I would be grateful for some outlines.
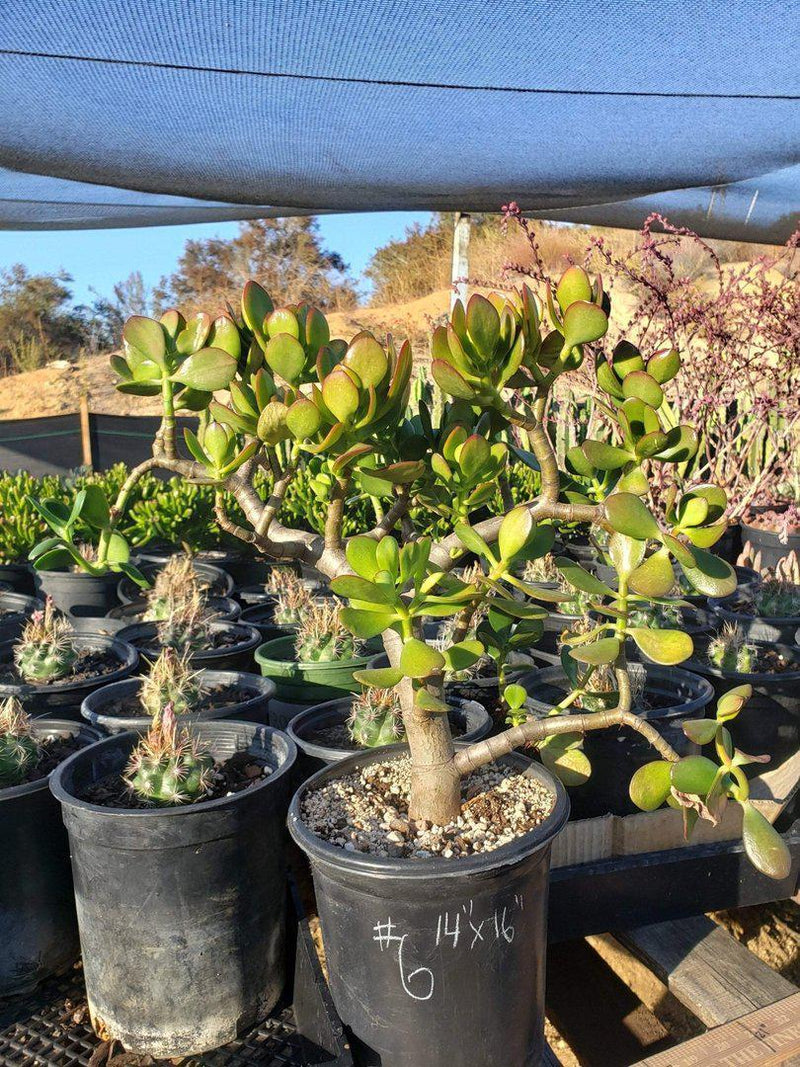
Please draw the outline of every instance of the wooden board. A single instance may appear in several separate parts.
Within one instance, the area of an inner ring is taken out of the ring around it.
[[[763,962],[721,928],[702,915],[676,921],[669,921],[616,933],[615,937],[643,961],[682,1003],[708,1027],[718,1026],[793,995],[797,988]]]
[[[751,1064],[755,1067],[779,1067],[800,1063],[800,993],[796,993],[778,1003],[760,1009],[664,1052],[658,1053],[640,1061],[636,1067],[738,1067]]]

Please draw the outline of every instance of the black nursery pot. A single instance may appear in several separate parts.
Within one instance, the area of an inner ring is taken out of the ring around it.
[[[738,685],[750,684],[754,692],[736,719],[727,724],[736,746],[747,753],[771,755],[770,766],[778,766],[797,751],[800,740],[800,646],[753,641],[753,646],[772,649],[793,665],[791,669],[778,673],[753,673],[744,674],[733,671],[724,671],[708,663],[704,655],[705,646],[698,644],[695,657],[684,665],[687,669],[707,679],[713,687],[716,698]]]
[[[589,781],[570,790],[573,818],[578,819],[592,818],[608,814],[625,815],[637,812],[628,794],[629,780],[637,768],[659,757],[646,739],[630,730],[624,728],[594,731],[584,736],[583,749],[593,768]],[[714,692],[709,681],[680,668],[647,664],[639,666],[646,671],[646,695],[652,700],[656,698],[661,706],[645,710],[634,706],[635,713],[655,725],[659,732],[681,756],[699,751],[683,734],[682,724],[686,719],[702,718]],[[521,676],[519,682],[531,696],[527,706],[536,714],[544,716],[561,700],[570,687],[562,667],[559,665]]]
[[[210,708],[191,714],[181,715],[180,722],[185,723],[199,721],[231,719],[267,725],[269,718],[269,702],[275,691],[274,682],[259,675],[233,671],[202,670],[198,672],[201,690],[216,687],[236,686],[240,700],[222,708]],[[111,707],[121,700],[133,700],[137,698],[142,682],[141,678],[129,678],[103,687],[88,695],[81,705],[81,716],[104,734],[116,734],[131,730],[141,733],[147,732],[151,724],[151,718],[144,713],[123,715],[112,712]]]
[[[212,564],[199,561],[193,557],[193,570],[201,580],[207,585],[209,596],[228,597],[233,590],[234,584],[232,577],[226,571]],[[126,576],[118,580],[117,593],[121,604],[128,604],[143,597],[143,589],[135,582]],[[140,568],[141,572],[151,584],[159,572],[165,568],[168,557],[162,562],[142,562]]]
[[[287,728],[287,732],[298,747],[298,770],[307,777],[328,765],[337,763],[354,754],[355,748],[337,747],[318,741],[319,731],[328,727],[346,725],[353,701],[352,695],[328,701],[304,710],[293,718]],[[487,710],[475,701],[451,697],[448,717],[452,726],[460,732],[459,740],[462,744],[483,739],[491,731],[492,719]]]
[[[708,602],[721,627],[724,622],[735,625],[749,641],[768,642],[790,645],[794,642],[794,637],[800,623],[800,616],[776,617],[761,616],[747,613],[740,597],[734,596],[718,599],[710,598]]]
[[[134,732],[116,735],[69,759],[52,775],[51,790],[60,803],[69,838],[88,1004],[95,1029],[133,1052],[166,1058],[200,1053],[227,1043],[267,1015],[279,999],[285,981],[285,818],[296,748],[286,736],[265,726],[230,721],[195,723],[188,728],[222,760],[242,750],[264,757],[275,770],[260,783],[225,798],[177,807],[127,810],[95,806],[78,798],[90,783],[123,768],[138,737]]]
[[[34,570],[34,582],[37,595],[43,598],[50,596],[56,608],[63,613],[77,617],[102,617],[112,608],[118,604],[117,587],[119,583],[119,576],[112,572],[97,576],[81,571],[53,570]]]
[[[539,1067],[543,1050],[544,984],[550,846],[568,818],[569,802],[562,786],[544,768],[515,753],[503,761],[544,782],[557,797],[554,810],[541,826],[524,837],[491,852],[462,859],[398,859],[346,851],[318,838],[301,821],[301,803],[306,792],[407,749],[403,745],[351,756],[311,777],[294,796],[289,815],[289,833],[310,858],[328,965],[330,991],[339,1016],[354,1036],[360,1064],[394,1067]]]
[[[106,651],[120,664],[117,668],[106,673],[76,681],[67,678],[50,684],[0,682],[0,700],[13,695],[20,701],[29,715],[50,715],[81,723],[80,709],[82,702],[88,694],[102,687],[130,676],[138,666],[139,658],[137,650],[129,644],[114,637],[106,637],[95,634],[81,633],[73,638],[74,647],[80,651]],[[0,669],[13,663],[13,642],[6,642],[0,649]]]
[[[208,630],[213,634],[227,632],[236,638],[236,642],[216,648],[210,647],[191,653],[190,662],[194,669],[206,668],[220,670],[246,670],[253,664],[253,652],[261,643],[261,636],[255,627],[238,622],[211,622]],[[148,622],[129,625],[118,632],[119,639],[130,643],[145,657],[151,661],[157,658],[162,649],[158,636],[157,624]]]
[[[68,843],[59,807],[49,791],[49,777],[45,776],[37,781],[0,789],[0,848],[5,859],[0,870],[0,997],[25,993],[49,975],[61,972],[71,966],[80,953]],[[89,746],[101,736],[88,725],[53,718],[35,720],[31,727],[36,738],[75,736]]]
[[[44,607],[44,602],[37,598],[14,592],[0,592],[0,643],[15,639],[20,635],[25,624],[32,613]]]
[[[118,629],[142,620],[142,616],[148,611],[149,603],[145,598],[140,598],[119,605],[111,610],[105,618],[120,622]],[[215,597],[211,596],[205,602],[208,609],[218,621],[235,621],[241,616],[241,605],[235,600],[230,597]]]
[[[794,550],[800,557],[800,534],[789,534],[786,541],[782,541],[778,532],[763,529],[741,522],[741,539],[743,544],[750,543],[753,556],[761,553],[761,567],[773,570],[782,559],[790,555]]]
[[[208,564],[222,569],[229,574],[236,586],[264,583],[267,579],[271,570],[277,566],[287,567],[299,572],[299,565],[292,563],[276,563],[259,554],[242,551],[209,550],[196,553],[193,558],[199,563]],[[136,551],[136,560],[143,564],[155,564],[162,567],[168,562],[172,555],[184,553],[184,549],[176,546],[153,544],[144,546]]]
[[[0,564],[0,583],[9,586],[13,591],[32,596],[35,590],[32,568],[27,562],[9,562]]]

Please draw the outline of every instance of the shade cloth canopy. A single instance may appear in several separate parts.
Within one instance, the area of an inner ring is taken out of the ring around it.
[[[174,223],[307,213],[400,209],[490,211],[513,199],[528,213],[566,220],[635,226],[654,208],[708,235],[781,242],[794,230],[800,210],[800,3],[796,0],[590,0],[212,0],[8,0],[0,6],[0,225],[9,228],[77,228]]]

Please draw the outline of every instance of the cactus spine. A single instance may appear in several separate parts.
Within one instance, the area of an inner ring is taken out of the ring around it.
[[[174,593],[167,596],[167,614],[157,625],[158,638],[163,647],[169,647],[181,652],[189,652],[198,650],[208,643],[210,618],[198,589],[185,598],[176,597]]]
[[[351,738],[358,746],[373,748],[395,743],[404,738],[405,732],[402,720],[400,704],[394,689],[371,688],[354,698],[348,722],[348,731]]]
[[[745,674],[753,672],[756,668],[757,653],[753,647],[746,644],[744,636],[738,627],[727,623],[718,635],[712,639],[708,646],[707,656],[710,662],[721,670]]]
[[[153,663],[149,675],[143,676],[140,692],[140,703],[144,711],[154,720],[161,714],[161,709],[170,704],[177,717],[191,712],[196,705],[200,694],[199,673],[190,669],[188,653],[180,654],[173,647],[165,647]]]
[[[0,703],[0,787],[14,786],[21,783],[39,761],[41,753],[40,746],[32,734],[29,716],[24,711],[18,700],[12,696]]]
[[[52,682],[67,676],[72,670],[78,658],[78,653],[73,644],[73,630],[66,619],[56,614],[52,600],[48,596],[44,609],[33,613],[14,649],[14,659],[19,672],[25,680],[32,682]]]
[[[207,587],[201,580],[194,568],[191,558],[185,555],[173,555],[164,568],[156,575],[152,589],[148,591],[146,598],[148,603],[147,611],[143,615],[143,621],[161,621],[168,618],[177,605],[199,598],[202,603],[205,599]]]
[[[356,642],[351,633],[345,629],[340,621],[338,605],[317,601],[312,601],[301,618],[295,642],[295,651],[299,662],[329,662],[341,659],[352,659],[356,654]]]
[[[136,795],[155,806],[171,806],[191,803],[203,799],[211,786],[214,763],[210,754],[184,729],[179,731],[173,706],[168,704],[133,752],[123,775],[124,780]]]

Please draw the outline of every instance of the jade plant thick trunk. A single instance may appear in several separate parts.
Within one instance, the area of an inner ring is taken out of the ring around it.
[[[247,282],[239,311],[186,319],[174,309],[156,320],[134,315],[124,327],[122,354],[111,358],[120,390],[137,395],[162,396],[163,418],[151,459],[132,472],[114,505],[96,515],[107,559],[125,554],[115,530],[139,476],[156,467],[214,486],[219,527],[272,558],[317,567],[346,604],[339,612],[343,624],[360,642],[382,637],[390,666],[358,672],[362,685],[398,689],[412,764],[410,807],[413,818],[443,825],[459,814],[463,776],[523,745],[536,745],[543,762],[572,786],[592,772],[580,742],[587,731],[614,727],[635,730],[653,744],[654,758],[631,782],[631,797],[646,810],[668,803],[683,810],[688,831],[699,816],[715,819],[728,798],[742,805],[747,854],[774,877],[785,873],[789,857],[781,839],[751,804],[743,766],[751,759],[733,748],[726,723],[745,703],[747,686],[721,701],[717,721],[686,725],[696,743],[712,745],[716,758],[678,756],[649,723],[635,715],[625,649],[629,638],[657,664],[676,665],[692,655],[692,640],[684,631],[633,624],[630,613],[669,595],[679,570],[700,594],[726,597],[737,586],[733,569],[709,551],[726,530],[726,494],[715,485],[681,485],[680,472],[699,446],[692,427],[671,424],[662,406],[682,363],[672,346],[646,354],[624,339],[609,352],[603,346],[610,304],[601,281],[572,266],[539,300],[526,286],[519,293],[475,295],[432,332],[430,370],[437,392],[433,402],[409,406],[413,365],[411,347],[361,332],[349,341],[332,338],[324,314],[308,304],[277,307],[258,283]],[[563,663],[571,688],[551,717],[527,717],[526,694],[517,684],[503,687],[509,730],[456,751],[448,724],[443,684],[487,657],[500,662],[517,636],[534,645],[549,608],[577,592],[589,603],[589,622],[566,637]],[[602,535],[618,579],[614,589],[566,557],[553,562],[572,592],[547,589],[518,577],[526,563],[549,555],[561,524],[584,524],[587,532]],[[604,433],[567,449],[560,468],[548,429],[554,387],[587,362],[594,368],[593,404]],[[326,503],[325,529],[319,533],[289,528],[279,521],[285,494],[301,467]],[[344,536],[348,500],[357,494],[371,498],[379,519],[372,528]],[[534,472],[538,491],[515,504],[509,475],[521,464]],[[56,532],[35,563],[65,552],[80,565],[71,542],[71,524]],[[442,649],[425,639],[425,622],[454,618],[452,641]],[[176,435],[175,411],[197,412],[197,431],[184,431],[184,456]],[[467,575],[458,569],[469,552],[481,565]]]

